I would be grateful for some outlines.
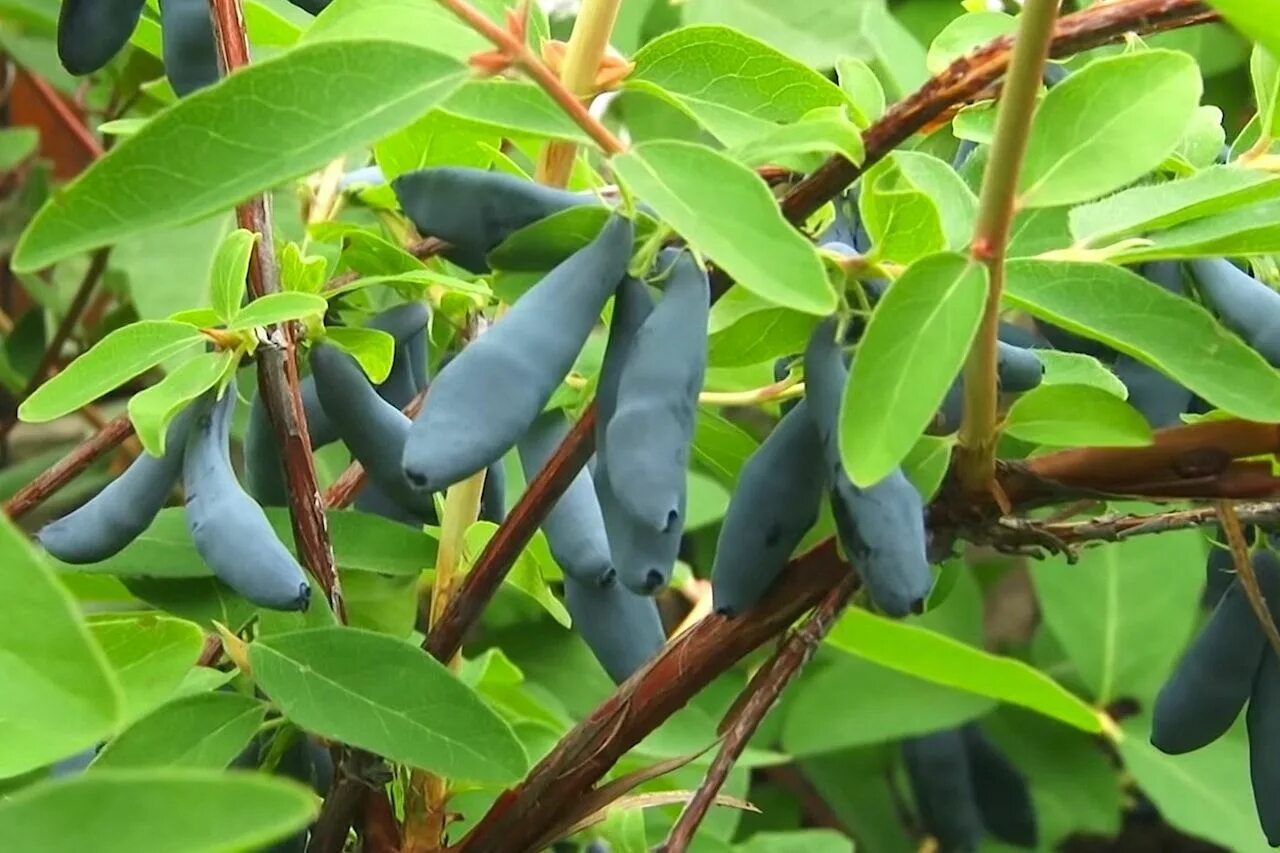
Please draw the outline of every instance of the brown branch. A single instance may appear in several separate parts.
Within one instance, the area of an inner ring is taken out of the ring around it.
[[[34,73],[27,73],[27,79],[40,99],[44,101],[67,131],[76,141],[89,158],[94,159],[100,158],[104,152],[103,146],[87,127],[85,123],[46,81]]]
[[[783,211],[791,222],[801,222],[856,180],[869,167],[951,107],[974,98],[1006,72],[1010,56],[1011,37],[1000,37],[960,58],[909,97],[893,106],[862,135],[867,159],[860,167],[840,157],[833,157],[789,192],[782,202]],[[1219,20],[1217,15],[1199,0],[1125,0],[1093,7],[1059,19],[1054,31],[1050,55],[1057,57],[1073,54],[1123,37],[1127,33],[1149,33]]]
[[[623,153],[627,146],[591,114],[589,110],[559,79],[516,35],[494,23],[465,0],[437,0],[474,30],[494,44],[502,55],[522,68],[593,141],[608,155]]]
[[[588,407],[542,470],[529,484],[525,492],[484,549],[426,639],[423,647],[438,660],[446,663],[460,649],[465,633],[500,586],[508,571],[531,538],[550,508],[585,464],[594,449],[595,406]]]
[[[785,629],[849,576],[850,568],[838,556],[833,542],[827,541],[792,562],[777,583],[754,609],[733,619],[713,614],[668,643],[661,654],[620,686],[616,692],[582,720],[543,758],[520,785],[502,794],[479,824],[453,849],[457,853],[483,853],[524,850],[533,843],[625,753],[687,703],[705,685]]]
[[[765,717],[787,687],[811,658],[821,642],[835,624],[858,585],[857,577],[851,571],[822,600],[802,628],[794,632],[755,675],[726,715],[721,727],[725,734],[724,741],[704,780],[671,829],[664,844],[658,848],[658,853],[684,853],[695,837],[696,832],[741,754]]]
[[[1117,517],[1091,519],[1077,522],[1063,522],[1041,525],[1040,529],[1065,543],[1080,543],[1094,541],[1120,541],[1133,537],[1208,526],[1217,522],[1217,510],[1212,507],[1173,511],[1152,515],[1132,515]],[[1241,523],[1268,526],[1280,525],[1280,502],[1267,501],[1236,504],[1233,509]],[[1016,531],[1034,523],[1018,519],[1002,521]]]
[[[310,448],[309,434],[300,396],[294,331],[290,323],[265,329],[266,341],[258,350],[257,367],[260,391],[283,457],[294,538],[303,563],[324,589],[333,611],[340,621],[346,622],[346,610],[334,559]],[[254,298],[281,291],[280,275],[275,252],[269,196],[264,193],[236,207],[238,226],[259,235],[249,266],[249,290]],[[240,0],[209,0],[221,64],[227,75],[249,63],[249,53]]]
[[[93,292],[105,272],[110,252],[109,247],[95,251],[67,310],[46,347],[35,370],[29,379],[21,395],[22,399],[27,398],[47,380],[58,362],[63,347],[78,323]],[[0,426],[0,440],[7,436],[18,423],[16,412]]]
[[[126,415],[122,415],[105,424],[104,428],[76,447],[66,456],[17,492],[4,506],[4,512],[12,520],[17,521],[38,506],[88,468],[101,456],[117,447],[134,433],[133,424]]]

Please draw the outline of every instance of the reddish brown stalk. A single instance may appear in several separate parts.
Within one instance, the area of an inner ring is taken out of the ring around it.
[[[266,329],[266,342],[258,349],[257,368],[260,394],[282,451],[294,537],[301,560],[324,590],[334,613],[345,623],[346,611],[317,483],[306,420],[299,391],[295,335],[290,323]],[[280,274],[275,254],[269,195],[263,194],[240,204],[235,211],[239,227],[261,235],[251,258],[248,281],[249,290],[254,298],[281,291]],[[249,52],[240,0],[209,0],[222,67],[228,75],[249,63]]]
[[[4,506],[4,512],[12,520],[17,521],[38,506],[88,468],[102,455],[117,447],[126,439],[134,434],[133,426],[127,415],[121,415],[111,421],[101,430],[71,451],[68,455],[17,492]]]
[[[43,100],[69,133],[92,160],[102,156],[104,152],[103,146],[87,127],[84,122],[53,88],[43,79],[34,74],[27,74],[28,81],[39,97]]]
[[[793,632],[753,677],[739,698],[726,714],[721,727],[724,739],[719,752],[694,796],[685,806],[658,853],[685,853],[741,754],[765,717],[774,706],[783,692],[812,657],[821,642],[834,626],[858,585],[857,576],[850,572],[822,600],[802,628]]]

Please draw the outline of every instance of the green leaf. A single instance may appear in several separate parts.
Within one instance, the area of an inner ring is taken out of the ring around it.
[[[1277,32],[1276,22],[1280,17],[1280,0],[1209,0],[1209,5],[1217,9],[1234,26],[1244,33],[1247,37],[1264,45],[1276,56],[1280,56],[1280,32]]]
[[[465,62],[472,54],[488,50],[493,47],[478,33],[441,5],[410,0],[336,0],[325,8],[303,35],[303,43],[338,40],[391,39],[402,41],[445,54],[460,62]],[[505,0],[480,0],[471,4],[492,20],[501,24],[503,9],[509,5]],[[530,27],[530,37],[536,37],[537,25]]]
[[[845,105],[849,101],[840,88],[804,64],[736,29],[721,26],[697,25],[674,30],[650,41],[634,56],[635,68],[625,85],[671,100],[693,116],[726,145],[739,146],[769,130],[771,125],[795,122],[815,108]]]
[[[390,372],[395,353],[395,340],[392,335],[376,329],[349,327],[330,327],[326,331],[329,342],[339,347],[354,358],[371,381],[376,384],[385,381]]]
[[[233,693],[213,692],[187,696],[167,703],[136,722],[107,744],[91,765],[93,773],[103,769],[167,767],[207,768],[212,770],[226,768],[250,741],[265,718],[268,706],[252,698]]]
[[[829,0],[825,2],[787,3],[776,0],[687,0],[682,4],[686,21],[724,23],[765,42],[806,65],[830,69],[840,58],[851,56],[867,63],[883,81],[892,99],[901,98],[926,82],[925,51],[881,0]]]
[[[1152,431],[1145,418],[1134,408],[1107,391],[1086,385],[1053,384],[1041,386],[1019,397],[1010,408],[1004,424],[1004,432],[1021,440],[1038,444],[1062,447],[1083,446],[1145,446],[1152,442]]]
[[[161,456],[165,451],[166,432],[173,418],[192,401],[217,384],[237,356],[231,351],[198,353],[177,367],[162,380],[132,396],[128,403],[128,412],[145,450],[153,456]]]
[[[7,128],[0,132],[0,170],[9,171],[18,165],[35,151],[39,143],[39,131],[33,127]]]
[[[328,511],[325,516],[337,563],[340,569],[372,572],[389,575],[417,577],[423,569],[435,565],[436,538],[424,532],[374,515],[348,511]],[[213,575],[195,551],[182,507],[162,509],[153,524],[120,553],[94,564],[77,566],[50,561],[68,571],[111,574],[124,577],[185,578],[207,578]],[[294,546],[288,510],[268,506],[265,511],[275,533],[292,552]]]
[[[537,603],[561,625],[567,629],[571,624],[571,619],[564,606],[551,591],[547,582],[548,573],[540,563],[532,548],[524,548],[504,581]],[[487,521],[477,521],[467,529],[464,539],[464,558],[468,565],[473,564],[496,532],[498,525]]]
[[[1049,91],[1036,114],[1030,134],[1020,181],[1019,207],[1043,207],[1086,201],[1126,185],[1159,166],[1176,148],[1194,115],[1203,88],[1196,61],[1186,54],[1167,50],[1150,50],[1095,60]]]
[[[543,218],[513,232],[487,255],[487,259],[494,270],[547,272],[595,238],[611,213],[602,205],[591,204],[572,207]],[[650,217],[642,213],[637,217],[635,242],[642,245],[653,233],[658,224]]]
[[[124,692],[124,715],[129,721],[147,713],[168,699],[186,674],[195,664],[203,647],[204,635],[197,624],[183,620],[150,614],[140,616],[108,617],[90,622],[90,629],[113,667]]]
[[[711,367],[734,367],[751,365],[786,355],[801,352],[818,321],[812,314],[779,307],[744,289],[735,288],[730,290],[712,306],[709,323],[708,362]]]
[[[113,729],[121,714],[122,692],[107,659],[80,617],[72,597],[58,583],[27,540],[7,519],[0,519],[0,601],[5,601],[6,615],[0,622],[0,731],[0,779],[21,774],[89,747]]]
[[[224,323],[230,323],[240,310],[246,290],[246,281],[251,257],[259,235],[239,227],[224,238],[215,256],[210,282],[211,306]]]
[[[836,299],[815,248],[785,221],[765,183],[749,170],[707,147],[672,141],[655,141],[639,144],[613,160],[614,170],[697,250],[706,254],[741,286],[774,303],[812,314],[827,314],[836,308]],[[735,211],[731,218],[718,214],[726,209]]]
[[[322,735],[374,751],[387,758],[457,779],[502,783],[516,781],[528,769],[528,760],[510,727],[440,663],[412,645],[387,636],[350,628],[329,628],[278,635],[250,644],[250,660],[257,681],[293,722]]]
[[[864,127],[880,118],[886,107],[885,93],[874,72],[865,61],[849,57],[843,57],[835,62],[835,69],[839,86],[851,100],[855,115]]]
[[[1084,385],[1102,390],[1122,400],[1128,399],[1128,389],[1115,374],[1094,357],[1085,354],[1041,349],[1035,353],[1045,367],[1041,385]]]
[[[311,170],[411,122],[449,95],[467,75],[461,64],[421,47],[390,41],[340,41],[303,46],[250,66],[176,103],[102,157],[44,206],[25,232],[13,257],[14,271],[35,271],[63,258],[156,227],[191,222]]]
[[[936,683],[1027,708],[1087,732],[1097,733],[1102,731],[1097,712],[1042,672],[1017,659],[994,655],[936,632],[855,608],[847,611],[828,636],[827,642],[837,648],[878,664]]]
[[[437,109],[427,114],[409,126],[379,141],[373,148],[377,162],[387,180],[392,180],[404,173],[431,166],[463,166],[486,169],[493,160],[492,148],[501,144],[501,133],[496,129],[454,116]]]
[[[540,87],[532,83],[502,79],[470,80],[448,98],[441,108],[441,112],[465,121],[472,122],[492,133],[507,135],[532,135],[536,137],[561,139],[590,144],[590,139]]]
[[[857,125],[852,122],[840,107],[818,109],[799,122],[781,126],[738,147],[734,154],[738,160],[749,166],[757,166],[772,163],[785,162],[785,158],[814,154],[839,155],[854,164],[860,164],[865,156],[861,133]]]
[[[717,523],[724,517],[730,498],[730,493],[718,480],[690,469],[686,472],[688,509],[686,514],[685,529],[691,531]]]
[[[1203,537],[1196,531],[1177,531],[1154,537],[1138,537],[1085,550],[1075,566],[1057,558],[1035,564],[1030,570],[1044,622],[1074,664],[1099,707],[1119,697],[1128,696],[1144,700],[1153,695],[1175,663],[1196,619],[1196,602],[1204,584]]]
[[[70,363],[66,368],[39,387],[19,408],[19,415],[25,422],[38,423],[55,419],[74,411],[164,361],[206,340],[198,329],[188,324],[165,321],[140,321],[120,327],[99,341],[93,348]]]
[[[746,461],[759,446],[757,441],[741,427],[717,413],[704,407],[699,407],[692,446],[692,455],[700,467],[718,478],[722,484],[731,487],[736,483],[738,475]]]
[[[738,853],[849,853],[849,838],[844,833],[829,829],[806,829],[798,830],[754,833],[746,842],[734,848]]]
[[[1280,85],[1280,66],[1275,56],[1260,45],[1255,45],[1251,57],[1250,70],[1260,122],[1260,131],[1269,139],[1275,139],[1280,129],[1280,106],[1277,96]]]
[[[933,417],[964,362],[984,308],[987,291],[986,268],[959,254],[939,254],[918,261],[891,285],[874,310],[853,362],[841,410],[839,442],[842,461],[853,483],[866,487],[880,480],[900,464]]]
[[[950,462],[953,441],[949,438],[924,435],[919,438],[902,462],[904,473],[921,494],[926,503],[936,494],[942,483]]]
[[[1200,257],[1225,257],[1280,253],[1280,200],[1271,199],[1252,205],[1233,209],[1146,235],[1149,244],[1137,243],[1108,255],[1113,263],[1130,264],[1151,260],[1170,260]]]
[[[935,157],[917,152],[895,152],[875,168],[870,178],[874,185],[867,204],[859,206],[868,216],[866,224],[878,255],[905,263],[935,251],[947,249],[959,251],[966,249],[971,241],[977,205],[976,197],[950,165]]]
[[[1017,29],[1017,20],[1012,16],[999,12],[982,11],[963,15],[950,21],[934,39],[927,53],[927,69],[934,74],[940,74],[953,62],[980,46],[1000,36],[1012,33]]]
[[[232,773],[184,769],[103,771],[35,785],[0,801],[0,849],[19,851],[92,851],[99,853],[214,853],[218,851],[263,849],[267,844],[305,827],[318,813],[318,803],[310,790],[291,780],[254,773]]]
[[[1238,727],[1206,747],[1188,754],[1173,756],[1161,752],[1149,743],[1150,718],[1145,716],[1124,721],[1118,748],[1125,769],[1171,824],[1186,833],[1213,841],[1236,853],[1265,853],[1271,849],[1263,836],[1253,803],[1254,798],[1248,782],[1248,752],[1243,731]]]
[[[319,256],[304,256],[298,244],[291,242],[285,244],[280,256],[282,288],[286,291],[295,291],[320,294],[324,288],[327,266],[326,258]]]
[[[316,294],[293,291],[283,291],[256,298],[246,305],[227,326],[228,331],[233,331],[268,326],[292,320],[298,320],[311,316],[322,316],[327,309],[328,304],[325,298]]]
[[[1101,246],[1124,238],[1164,229],[1280,196],[1280,177],[1262,171],[1243,169],[1236,166],[1213,166],[1189,178],[1153,185],[1134,187],[1093,203],[1073,208],[1070,213],[1071,232],[1077,243],[1088,246]]]
[[[1197,303],[1170,293],[1129,270],[1111,265],[1073,262],[1063,263],[1024,259],[1008,263],[1005,296],[1008,302],[1050,322],[1100,341],[1164,372],[1219,408],[1246,419],[1264,422],[1280,422],[1280,376],[1264,359],[1223,327]]]

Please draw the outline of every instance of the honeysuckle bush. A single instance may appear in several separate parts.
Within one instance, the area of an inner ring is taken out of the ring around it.
[[[397,341],[362,325],[371,315],[409,301],[431,306],[427,343],[431,372],[601,231],[606,203],[635,221],[631,273],[645,276],[663,244],[681,244],[733,284],[709,310],[706,373],[689,456],[681,558],[659,602],[668,634],[711,609],[709,580],[723,521],[746,463],[801,392],[805,347],[823,319],[836,314],[853,358],[836,431],[840,464],[856,489],[902,471],[924,503],[957,507],[948,469],[957,440],[960,371],[979,332],[990,276],[970,251],[997,112],[990,89],[868,161],[869,128],[951,62],[1017,27],[1017,17],[956,2],[626,0],[612,33],[617,78],[601,120],[628,148],[610,157],[544,91],[512,69],[486,77],[467,62],[492,45],[432,0],[333,0],[316,17],[280,0],[245,0],[252,64],[178,99],[164,74],[161,15],[149,3],[124,50],[84,83],[65,74],[55,54],[56,1],[0,2],[0,39],[12,61],[83,104],[87,127],[112,143],[76,179],[56,186],[29,127],[0,132],[0,163],[13,177],[1,226],[10,271],[33,305],[2,339],[0,378],[22,421],[0,481],[8,498],[72,447],[55,439],[36,454],[25,440],[92,404],[129,417],[144,453],[163,455],[175,416],[220,388],[250,398],[273,324],[292,323],[301,353],[323,341],[351,355],[374,384],[392,373]],[[616,688],[571,624],[552,543],[535,533],[451,667],[420,651],[439,560],[467,571],[496,533],[483,519],[450,534],[449,503],[437,499],[435,523],[407,525],[351,508],[325,514],[348,613],[343,625],[317,583],[304,612],[260,609],[213,576],[175,500],[125,549],[90,565],[59,562],[7,520],[0,537],[0,850],[253,850],[302,842],[331,790],[328,759],[358,749],[386,760],[364,783],[386,793],[397,818],[422,771],[446,780],[453,843]],[[1266,849],[1267,788],[1254,779],[1244,715],[1208,746],[1172,756],[1150,744],[1154,701],[1216,602],[1206,564],[1231,570],[1215,526],[1080,544],[1064,555],[1044,538],[977,536],[951,518],[930,527],[933,585],[922,613],[893,620],[860,592],[751,741],[698,834],[694,850],[917,850],[924,836],[948,833],[911,759],[940,731],[995,745],[1029,796],[1036,850],[1079,836],[1118,837],[1132,816],[1154,811],[1173,830],[1240,852]],[[1036,388],[1001,398],[999,457],[1012,465],[1070,448],[1148,449],[1157,429],[1218,420],[1280,424],[1280,354],[1268,339],[1280,248],[1277,4],[1220,3],[1229,21],[1138,37],[1056,58],[1026,138],[1003,283],[1002,321],[1044,366]],[[727,669],[616,763],[611,779],[673,761],[544,840],[643,851],[664,838],[712,760],[719,722],[762,661],[763,652]],[[482,272],[425,251],[391,184],[416,170],[460,166],[532,179],[545,147],[578,145],[567,188],[592,200],[518,228],[488,253]],[[105,251],[110,310],[77,324],[62,371],[23,396],[93,254]],[[1055,521],[1165,513],[1207,504],[1169,499],[1168,483],[1124,483],[1055,497],[1070,508]],[[246,300],[246,278],[262,237],[237,226],[233,209],[257,193],[269,196],[281,292]],[[776,199],[833,156],[867,169],[797,227],[784,218]],[[609,306],[549,405],[577,419],[592,401],[614,312]],[[114,476],[99,464],[21,523],[31,528],[73,508]],[[1196,264],[1232,259],[1260,287],[1237,312]],[[573,23],[532,7],[521,34],[535,53],[550,57]],[[340,441],[313,454],[320,488],[332,486],[352,459]],[[503,458],[509,509],[521,496],[526,475],[514,451]],[[1008,836],[980,803],[988,850],[1008,849]],[[289,510],[264,509],[276,537],[293,546]],[[797,554],[838,532],[824,509]],[[810,797],[827,804],[842,828],[814,828]],[[1196,491],[1196,497],[1269,497],[1270,472],[1246,494]],[[1159,262],[1183,263],[1168,289],[1150,271]],[[509,3],[487,0],[474,7],[501,23]],[[1040,522],[1057,510],[1023,505],[1012,514]],[[1216,456],[1206,470],[1176,476],[1212,478],[1228,469]],[[380,850],[362,829],[351,849]]]

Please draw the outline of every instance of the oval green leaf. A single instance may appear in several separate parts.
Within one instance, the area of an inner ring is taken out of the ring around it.
[[[1024,707],[1087,732],[1102,732],[1098,712],[1042,672],[1016,659],[994,655],[934,631],[886,618],[861,609],[850,609],[827,637],[829,644],[844,651],[883,666],[938,684]]]
[[[235,358],[235,353],[228,351],[200,353],[180,365],[159,382],[132,396],[128,403],[128,412],[145,450],[153,456],[161,456],[165,451],[166,434],[172,419],[189,403],[214,386],[227,371]]]
[[[1189,54],[1168,50],[1148,50],[1095,60],[1048,92],[1036,114],[1029,137],[1020,182],[1019,207],[1044,207],[1076,203],[1098,197],[1132,182],[1157,167],[1176,149],[1197,109],[1203,86],[1195,61]]]
[[[1145,418],[1129,404],[1104,390],[1086,385],[1055,384],[1041,386],[1023,395],[1012,404],[1005,421],[1004,432],[1021,440],[1037,444],[1061,447],[1084,446],[1145,446],[1152,442],[1152,431]]]
[[[413,121],[452,93],[467,77],[460,63],[427,49],[402,42],[365,40],[312,43],[246,68],[174,104],[121,143],[45,204],[22,236],[13,256],[14,271],[34,271],[61,259],[149,229],[186,223],[229,207],[258,192],[305,173]]]
[[[1009,303],[1041,318],[1104,343],[1166,373],[1216,407],[1242,418],[1263,422],[1280,422],[1280,375],[1257,353],[1217,322],[1205,309],[1188,299],[1170,293],[1127,269],[1107,264],[1020,259],[1008,263],[1005,296]]]
[[[78,409],[185,349],[206,340],[198,329],[188,324],[168,321],[139,321],[122,327],[110,333],[87,352],[70,363],[65,369],[38,388],[19,408],[19,415],[24,421],[36,423],[55,419]]]
[[[227,326],[228,330],[233,331],[268,326],[291,320],[299,320],[309,316],[323,315],[327,308],[327,302],[323,297],[316,294],[294,291],[269,294],[255,299],[242,309]]]
[[[767,186],[756,174],[722,154],[704,146],[674,141],[656,141],[641,144],[612,160],[617,174],[693,246],[725,270],[739,285],[776,304],[819,315],[828,314],[836,308],[836,296],[829,283],[816,249],[785,220]]]
[[[219,246],[214,259],[210,283],[210,305],[224,323],[230,322],[240,310],[246,289],[246,279],[251,257],[259,235],[239,227],[226,236]]]
[[[508,724],[444,666],[414,646],[387,636],[352,628],[325,628],[271,636],[250,645],[250,659],[257,682],[292,722],[322,735],[365,748],[391,759],[456,779],[501,783],[517,780],[528,768],[527,756]]]
[[[268,706],[250,697],[226,692],[211,692],[184,697],[165,704],[139,720],[107,744],[94,760],[90,770],[147,767],[180,767],[221,769],[230,764],[249,742],[265,718]]]
[[[961,254],[945,253],[927,257],[912,265],[889,289],[876,306],[853,361],[841,411],[839,443],[844,468],[855,484],[866,487],[880,480],[901,463],[931,421],[962,366],[981,318],[987,295],[987,269]]]
[[[6,519],[0,519],[0,600],[6,603],[6,617],[0,620],[0,756],[0,779],[33,770],[90,746],[113,729],[120,715],[124,697],[104,653],[89,633],[72,598],[56,580],[24,536]],[[7,845],[0,843],[0,850],[47,849]]]
[[[204,770],[154,769],[105,771],[34,785],[0,803],[0,849],[11,851],[93,851],[97,853],[211,853],[218,851],[259,849],[306,826],[318,812],[317,800],[309,789],[291,780],[254,773],[229,773]]]

